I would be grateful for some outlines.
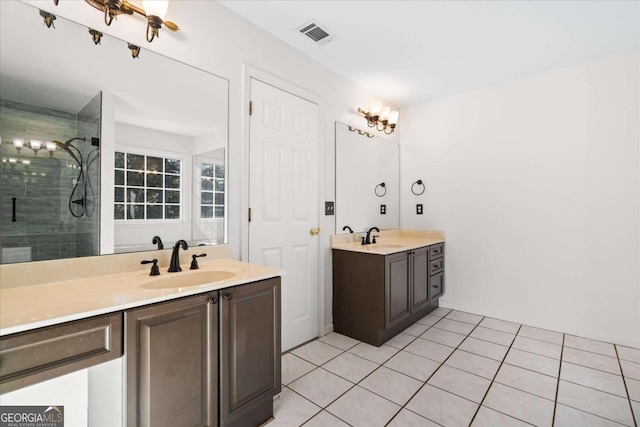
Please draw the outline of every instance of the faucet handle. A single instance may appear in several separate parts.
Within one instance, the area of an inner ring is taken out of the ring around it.
[[[143,265],[153,263],[149,276],[155,276],[160,275],[160,273],[158,265],[157,266],[158,260],[156,259],[152,259],[154,260],[145,260],[141,261],[142,266]]]
[[[376,238],[380,236],[376,235],[374,235],[372,240],[372,244],[376,244],[377,243]]]
[[[199,255],[193,254],[192,257],[192,261],[190,267],[191,270],[194,270],[199,269],[199,264],[198,266],[197,258],[206,256],[206,253],[204,253]]]
[[[366,245],[366,240],[365,236],[362,236],[361,239],[361,245]]]

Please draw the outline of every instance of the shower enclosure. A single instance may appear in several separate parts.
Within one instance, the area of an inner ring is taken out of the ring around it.
[[[101,97],[99,93],[78,112],[65,112],[8,100],[0,100],[0,129],[2,162],[0,166],[0,264],[95,255],[99,255],[100,207],[100,161]]]

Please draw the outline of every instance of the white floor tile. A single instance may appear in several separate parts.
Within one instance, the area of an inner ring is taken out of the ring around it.
[[[360,382],[360,386],[399,405],[404,405],[422,385],[422,382],[408,376],[382,366],[370,375]]]
[[[402,409],[393,419],[388,425],[387,427],[439,427],[439,425],[429,420],[406,409]]]
[[[622,360],[630,361],[636,363],[640,363],[640,349],[629,347],[624,346],[616,345],[619,358]]]
[[[503,364],[500,369],[495,379],[496,382],[548,399],[554,401],[557,387],[557,379],[549,376],[507,364]]]
[[[433,325],[441,320],[441,317],[432,315],[433,314],[428,314],[421,319],[416,322],[417,323],[422,324],[428,326],[433,326]]]
[[[615,349],[613,345],[608,343],[603,342],[570,335],[565,335],[565,339],[564,343],[565,347],[569,347],[591,352],[611,357],[617,357]]]
[[[629,398],[637,402],[640,402],[640,381],[629,378],[625,379],[627,390],[628,390]]]
[[[439,307],[437,308],[428,314],[435,316],[442,317],[443,317],[450,313],[453,310],[441,307]]]
[[[321,411],[310,420],[304,424],[304,427],[349,427],[349,425],[331,414],[325,411]]]
[[[491,380],[493,379],[501,363],[498,361],[481,356],[461,350],[457,350],[446,360],[445,365],[451,366],[456,368],[482,377]]]
[[[458,369],[443,365],[438,370],[427,383],[429,384],[477,403],[481,403],[484,396],[492,381]]]
[[[563,362],[560,376],[562,380],[567,381],[613,394],[626,398],[627,396],[622,376],[617,375],[601,371],[570,363]]]
[[[483,403],[483,405],[523,421],[542,427],[552,426],[554,403],[543,398],[494,382],[491,387]]]
[[[283,388],[279,398],[274,400],[274,420],[267,424],[270,427],[288,427],[299,426],[322,409],[287,388]]]
[[[350,353],[346,352],[331,360],[322,366],[322,368],[350,381],[356,383],[360,381],[376,369],[379,365]]]
[[[465,338],[465,336],[448,331],[436,328],[431,328],[421,335],[420,338],[426,339],[441,344],[451,347],[457,347]]]
[[[483,318],[483,316],[478,315],[464,312],[460,311],[453,311],[446,316],[447,319],[454,320],[475,325],[477,325]]]
[[[501,320],[486,317],[480,322],[479,326],[485,327],[491,329],[512,334],[516,334],[518,331],[521,325],[516,323],[509,322]]]
[[[563,341],[563,335],[562,333],[523,325],[517,335],[538,340],[548,342],[554,344],[561,345]]]
[[[466,426],[470,423],[478,407],[478,405],[470,401],[427,384],[406,404],[406,408],[443,426],[449,427]]]
[[[417,338],[414,336],[403,333],[400,333],[385,343],[385,344],[398,349],[402,349],[408,345],[411,342]]]
[[[640,402],[632,401],[631,402],[631,406],[636,420],[640,420]]]
[[[392,357],[395,353],[396,354],[399,350],[390,346],[384,345],[377,347],[364,343],[359,343],[359,344],[350,349],[349,352],[368,360],[378,364],[382,364]]]
[[[453,348],[430,341],[418,338],[406,347],[405,351],[415,354],[422,357],[430,359],[437,362],[443,362],[454,350]]]
[[[473,427],[527,427],[531,425],[521,421],[507,415],[501,413],[489,408],[482,406],[479,410],[472,424]]]
[[[384,366],[392,369],[424,382],[431,376],[440,365],[439,363],[405,351],[400,351],[384,364]]]
[[[587,413],[571,407],[560,404],[557,404],[556,409],[554,427],[621,427],[621,424]]]
[[[459,349],[496,360],[502,361],[508,350],[508,347],[503,346],[485,341],[484,341],[469,337],[460,345]]]
[[[446,330],[464,335],[468,335],[474,328],[475,326],[470,324],[448,319],[449,318],[445,318],[433,326],[437,328]]]
[[[478,326],[469,336],[486,341],[487,341],[505,346],[510,346],[514,339],[515,335]]]
[[[282,356],[281,366],[282,374],[282,385],[286,385],[294,381],[316,368],[316,366],[290,353],[288,353]]]
[[[508,352],[505,362],[506,363],[534,371],[557,378],[559,373],[560,360],[543,356],[536,354],[512,348]]]
[[[559,385],[558,394],[558,402],[574,408],[579,409],[628,426],[633,426],[634,424],[628,399],[624,399],[610,394],[578,385],[561,380]]]
[[[321,365],[342,353],[342,350],[317,340],[315,340],[307,344],[292,351],[293,354],[317,365]]]
[[[620,366],[617,359],[597,354],[571,348],[565,347],[563,353],[563,361],[611,373],[621,375]]]
[[[319,338],[319,340],[325,343],[333,346],[345,351],[349,349],[359,343],[360,341],[344,335],[334,332],[331,333]]]
[[[521,335],[517,335],[511,347],[514,348],[552,358],[560,359],[562,349],[561,345],[546,342],[525,337]]]
[[[640,380],[640,364],[624,360],[621,360],[620,363],[622,367],[623,375],[626,377],[638,380]]]
[[[290,384],[289,387],[290,388],[322,408],[326,406],[354,385],[350,382],[331,373],[321,368],[317,369]]]
[[[328,411],[353,426],[372,427],[381,426],[385,426],[391,419],[401,408],[401,407],[361,387],[356,386],[328,407]]]
[[[423,333],[428,329],[429,329],[429,326],[417,323],[416,323],[403,330],[402,333],[410,335],[416,337],[420,336]]]

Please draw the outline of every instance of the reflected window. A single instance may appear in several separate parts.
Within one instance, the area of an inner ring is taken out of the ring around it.
[[[224,211],[225,171],[224,165],[210,162],[202,162],[200,166],[200,185],[201,189],[200,200],[201,219],[211,219],[224,218]]]
[[[181,209],[180,205],[183,181],[182,170],[182,160],[178,159],[134,153],[128,153],[117,151],[115,155],[115,183],[114,216],[116,220],[179,220],[181,216]]]

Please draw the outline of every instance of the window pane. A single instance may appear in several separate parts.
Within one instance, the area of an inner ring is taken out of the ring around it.
[[[128,205],[127,208],[127,219],[144,219],[144,205]]]
[[[180,188],[180,176],[165,175],[165,188]]]
[[[147,190],[146,192],[147,200],[146,198],[146,203],[151,204],[163,203],[163,191],[161,190]]]
[[[125,200],[125,198],[124,193],[125,195],[124,188],[122,187],[115,187],[114,201],[117,202],[124,202]]]
[[[213,218],[213,207],[211,206],[202,206],[201,209],[201,218]]]
[[[201,189],[207,191],[213,191],[213,181],[209,178],[202,178],[201,183]]]
[[[172,173],[179,174],[180,172],[180,160],[174,159],[165,159],[165,172],[168,173]]]
[[[144,160],[145,160],[144,156],[140,155],[132,154],[128,154],[126,155],[127,163],[127,169],[140,170],[144,170]]]
[[[144,203],[144,191],[143,189],[131,188],[128,187],[126,192],[127,196],[127,202],[130,203]]]
[[[120,204],[116,204],[114,207],[114,218],[117,219],[124,219],[124,214],[125,210],[124,209],[124,205]]]
[[[120,152],[115,152],[115,168],[117,168],[124,169],[125,165],[125,157],[124,153]]]
[[[215,168],[215,177],[218,178],[224,178],[225,170],[224,166],[220,165],[216,165]]]
[[[224,191],[225,189],[224,180],[220,179],[216,179],[215,182],[215,190],[218,191]]]
[[[162,158],[154,157],[147,157],[147,166],[146,170],[149,171],[153,171],[162,172],[163,170],[163,160]]]
[[[212,205],[213,203],[213,193],[209,192],[201,192],[201,203],[204,205]]]
[[[147,219],[162,219],[163,217],[163,206],[161,205],[147,205]]]
[[[216,206],[215,209],[215,217],[218,218],[224,218],[224,207],[220,206]]]
[[[115,173],[115,184],[118,185],[123,185],[125,184],[124,179],[124,171],[118,170],[116,170]]]
[[[215,193],[215,204],[218,205],[224,205],[224,193]]]
[[[201,175],[205,177],[213,177],[213,165],[211,164],[207,164],[203,163],[201,166]]]
[[[162,188],[163,186],[163,175],[161,174],[151,173],[147,173],[147,186],[149,187],[158,188]]]
[[[180,203],[180,192],[178,191],[165,191],[166,201],[166,203]]]
[[[179,205],[167,205],[169,206],[165,206],[165,218],[168,219],[179,219],[180,217],[180,209]]]
[[[127,185],[130,186],[144,186],[144,174],[140,172],[127,172]]]

